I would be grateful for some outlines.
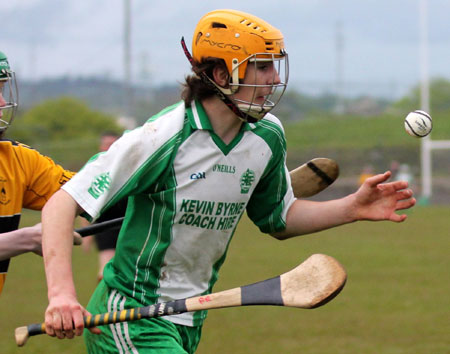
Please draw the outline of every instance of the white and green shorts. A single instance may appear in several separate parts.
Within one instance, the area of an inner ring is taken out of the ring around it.
[[[195,353],[200,340],[202,326],[192,327],[180,325],[171,322],[162,318],[153,318],[114,324],[99,327],[102,332],[100,335],[92,334],[89,330],[85,330],[84,337],[87,348],[87,352],[91,354],[110,353],[135,353],[172,354]],[[88,305],[87,309],[90,313],[94,314],[110,312],[112,295],[114,291],[108,288],[102,280],[93,295]],[[126,300],[122,297],[122,302],[119,306],[125,308],[134,307],[137,305],[128,306]]]

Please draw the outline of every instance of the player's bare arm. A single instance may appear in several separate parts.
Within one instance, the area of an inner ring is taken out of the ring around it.
[[[20,229],[9,232],[2,233],[0,239],[0,261],[8,259],[25,253],[32,252],[42,257],[42,231],[41,222],[33,226],[20,228]],[[73,245],[82,245],[82,239],[80,235],[76,233],[73,233]]]
[[[38,255],[42,256],[41,237],[41,224],[39,224],[29,227],[25,227],[20,229],[9,232],[2,233],[0,239],[0,261],[8,259],[19,255],[25,253],[29,252],[33,252]]]
[[[388,172],[368,178],[365,182],[355,193],[340,199],[323,202],[319,202],[297,199],[290,208],[287,215],[286,228],[283,232],[271,234],[278,239],[286,239],[295,236],[317,232],[340,225],[360,220],[369,220],[373,221],[386,220],[397,222],[402,222],[408,217],[404,214],[396,214],[397,211],[410,208],[415,205],[416,200],[412,197],[413,193],[408,187],[407,181],[400,181],[385,183],[392,174]]]
[[[78,336],[82,334],[84,326],[83,316],[90,314],[79,303],[77,299],[73,278],[72,267],[72,243],[73,228],[75,217],[82,212],[78,205],[68,193],[61,189],[51,197],[42,212],[43,236],[43,254],[47,280],[49,304],[45,314],[45,321],[47,334],[61,338],[73,338],[75,334]]]

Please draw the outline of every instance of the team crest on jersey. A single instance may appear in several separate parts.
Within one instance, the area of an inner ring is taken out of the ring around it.
[[[88,190],[89,193],[96,199],[97,199],[105,192],[110,188],[111,181],[110,174],[111,173],[107,172],[99,175],[95,177],[95,178]]]
[[[0,176],[0,204],[5,205],[9,203],[11,201],[7,195],[5,184],[7,181],[7,180]]]
[[[247,169],[242,175],[240,178],[241,195],[242,194],[247,194],[249,191],[255,179],[255,174],[253,170]]]

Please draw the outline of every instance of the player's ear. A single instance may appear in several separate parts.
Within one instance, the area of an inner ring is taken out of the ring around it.
[[[212,75],[213,75],[213,79],[216,83],[218,85],[221,87],[226,87],[229,83],[229,76],[227,68],[221,65],[216,65],[213,70]]]

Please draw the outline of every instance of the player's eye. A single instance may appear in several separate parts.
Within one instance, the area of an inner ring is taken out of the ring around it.
[[[271,65],[268,63],[258,63],[257,65],[257,69],[263,71],[267,71],[269,69]]]

